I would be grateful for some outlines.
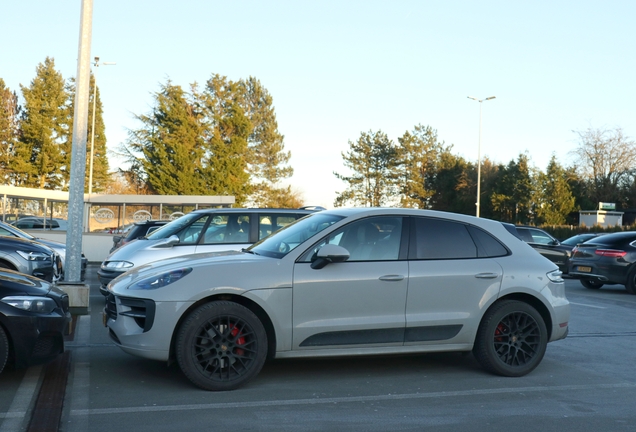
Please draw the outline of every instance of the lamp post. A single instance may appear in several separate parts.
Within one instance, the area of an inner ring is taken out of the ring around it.
[[[94,57],[94,70],[93,74],[94,80],[93,105],[93,111],[91,133],[90,163],[89,170],[88,195],[91,196],[92,192],[94,155],[94,144],[95,130],[96,108],[96,93],[97,85],[96,81],[97,69],[101,63],[99,63],[100,57]],[[114,65],[117,63],[111,62],[103,62],[102,65]]]
[[[482,112],[481,108],[482,106],[482,102],[488,100],[495,99],[495,96],[488,97],[480,100],[474,97],[468,96],[468,98],[476,101],[480,103],[479,126],[478,154],[478,165],[477,184],[476,207],[476,217],[480,217],[480,195],[481,173],[481,136],[482,116]]]

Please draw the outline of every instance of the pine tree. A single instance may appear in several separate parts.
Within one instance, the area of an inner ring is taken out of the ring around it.
[[[166,195],[204,195],[209,193],[202,179],[201,166],[204,150],[203,146],[201,116],[196,104],[191,101],[181,87],[174,85],[169,80],[155,95],[155,106],[150,114],[136,116],[144,127],[129,132],[128,145],[142,156],[137,158],[137,168],[144,173],[147,184],[154,193]]]
[[[256,206],[272,206],[272,203],[289,203],[294,206],[298,201],[290,193],[290,188],[280,187],[280,182],[293,174],[293,170],[288,164],[292,153],[284,150],[283,135],[279,132],[275,112],[273,106],[273,98],[256,78],[251,77],[246,80],[240,80],[239,87],[243,93],[245,113],[251,124],[251,131],[248,141],[248,167],[254,187],[251,198]]]
[[[106,145],[107,141],[105,130],[105,124],[103,118],[103,108],[101,100],[99,87],[95,88],[95,82],[94,75],[91,73],[90,81],[87,144],[86,152],[85,191],[89,190],[88,184],[90,176],[91,144],[93,125],[93,98],[95,98],[95,116],[94,121],[95,127],[95,131],[93,143],[93,174],[92,179],[93,183],[92,192],[102,192],[106,190],[111,180],[109,164]],[[67,141],[64,147],[65,151],[65,164],[64,179],[67,186],[69,182],[72,148],[72,122],[71,122]],[[71,118],[74,111],[75,87],[73,78],[67,87],[69,95],[69,109]]]
[[[401,200],[400,204],[404,207],[425,208],[430,208],[430,201],[435,192],[432,188],[432,183],[438,171],[440,155],[445,149],[444,143],[438,143],[437,131],[428,126],[417,125],[412,133],[408,132],[398,139],[399,147],[399,170],[401,193]]]
[[[388,139],[387,135],[380,131],[375,133],[362,133],[357,142],[349,142],[350,150],[346,153],[342,153],[344,165],[353,173],[350,177],[333,172],[336,177],[348,183],[348,188],[337,195],[334,205],[338,207],[350,203],[356,205],[376,207],[388,204],[395,195],[398,188],[397,169],[399,163],[398,156],[398,150],[392,141]]]
[[[10,184],[10,163],[13,157],[15,148],[19,135],[19,120],[21,108],[18,103],[17,94],[5,86],[4,80],[0,78],[0,181],[4,184]]]
[[[55,70],[54,59],[47,57],[44,64],[39,64],[36,69],[36,76],[28,87],[21,86],[22,91],[25,102],[23,114],[21,121],[21,136],[16,146],[15,155],[11,163],[15,185],[45,189],[58,189],[63,183],[63,170],[65,162],[64,147],[67,140],[70,122],[68,106],[68,94],[65,88],[65,83],[61,73]]]
[[[553,225],[565,224],[570,213],[576,210],[575,200],[568,182],[568,175],[566,171],[557,161],[555,156],[553,155],[548,165],[545,173],[540,173],[538,177],[537,205],[536,212],[539,219],[538,222]]]

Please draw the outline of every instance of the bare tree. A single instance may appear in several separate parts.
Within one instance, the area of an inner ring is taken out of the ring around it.
[[[576,166],[579,173],[586,181],[589,186],[591,198],[594,202],[607,201],[616,202],[620,200],[620,191],[633,182],[634,174],[636,167],[636,142],[630,138],[625,136],[621,128],[618,127],[610,130],[589,128],[583,131],[574,131],[579,137],[578,147],[572,152],[576,157]]]

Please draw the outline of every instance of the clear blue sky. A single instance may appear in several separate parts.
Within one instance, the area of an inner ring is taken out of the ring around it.
[[[280,131],[285,135],[285,147],[292,152],[293,186],[301,192],[307,204],[332,207],[336,192],[346,188],[332,173],[345,173],[341,153],[364,132],[383,130],[393,141],[419,123],[436,128],[440,139],[454,146],[454,152],[476,162],[480,105],[466,96],[483,98],[494,95],[496,99],[483,103],[482,155],[504,164],[527,150],[534,165],[543,170],[553,153],[563,165],[572,165],[570,153],[577,143],[573,130],[622,127],[628,137],[636,138],[636,26],[636,1],[544,1],[522,2],[498,1],[236,1],[94,0],[92,55],[118,65],[100,67],[98,74],[109,148],[125,140],[128,128],[138,127],[132,114],[149,112],[153,94],[168,78],[185,88],[194,81],[202,83],[216,72],[233,80],[256,76],[273,96]],[[31,82],[37,65],[50,55],[66,79],[76,75],[81,0],[47,1],[23,0],[3,3],[0,13],[0,24],[5,42],[0,45],[0,75],[14,91]]]

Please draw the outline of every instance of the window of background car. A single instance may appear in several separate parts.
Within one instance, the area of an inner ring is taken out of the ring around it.
[[[172,235],[176,234],[189,225],[194,221],[200,218],[205,215],[198,213],[190,213],[179,218],[165,225],[151,234],[146,237],[151,240],[168,238]]]
[[[297,215],[274,215],[276,214],[269,215],[265,214],[261,214],[259,217],[259,240],[284,227],[294,222],[298,217]]]
[[[302,262],[312,262],[318,250],[326,244],[334,244],[343,247],[351,254],[347,262],[364,261],[378,261],[395,260],[399,259],[400,243],[402,232],[402,217],[373,217],[353,222],[332,233],[304,254],[300,260]]]
[[[236,243],[249,243],[249,234],[250,214],[230,213],[232,214],[214,214],[206,230],[203,238],[201,242],[203,244]],[[200,223],[197,220],[197,225]]]
[[[477,247],[469,233],[466,225],[450,221],[430,218],[413,218],[414,222],[415,236],[415,241],[411,243],[410,257],[417,259],[452,259],[473,258],[477,257]]]
[[[271,236],[264,238],[247,249],[261,255],[277,258],[281,258],[294,249],[300,244],[310,238],[344,218],[343,216],[331,215],[327,215],[319,213],[314,213],[293,222]]]
[[[540,230],[536,229],[530,229],[528,230],[531,236],[534,243],[543,244],[547,245],[553,243],[555,239],[550,236],[546,233]]]

